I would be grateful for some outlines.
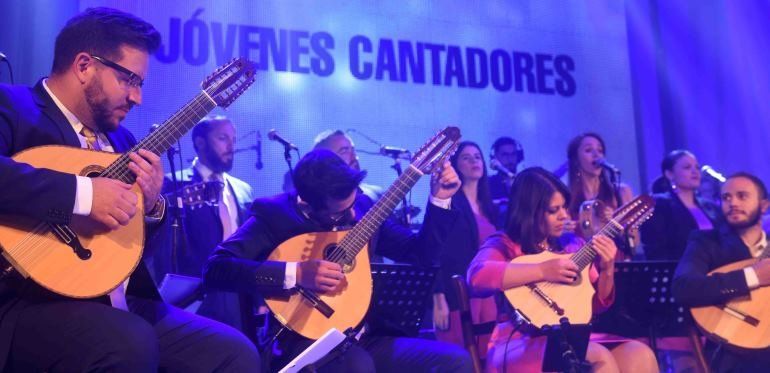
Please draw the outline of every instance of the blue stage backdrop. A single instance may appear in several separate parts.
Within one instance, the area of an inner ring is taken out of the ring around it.
[[[219,65],[236,56],[245,56],[256,62],[259,74],[253,87],[226,111],[216,109],[214,114],[223,114],[235,121],[242,149],[254,145],[257,131],[261,132],[264,169],[255,170],[256,154],[252,151],[237,153],[233,174],[251,184],[259,197],[280,192],[286,167],[281,146],[266,140],[266,133],[273,128],[307,152],[315,135],[325,129],[355,129],[351,134],[359,150],[377,150],[377,146],[364,138],[362,133],[382,144],[414,149],[447,124],[461,127],[464,139],[479,143],[487,157],[493,139],[505,135],[515,137],[525,147],[525,165],[556,169],[565,161],[567,141],[580,132],[595,131],[603,135],[608,145],[608,159],[622,168],[624,180],[639,190],[637,151],[628,58],[624,1],[568,2],[553,0],[526,2],[482,1],[358,1],[322,2],[305,0],[245,1],[81,1],[69,2],[65,12],[95,6],[111,6],[134,13],[155,25],[164,38],[161,50],[153,57],[143,93],[144,103],[130,114],[125,125],[141,138],[153,123],[161,122],[198,92],[200,81]],[[368,182],[388,187],[396,177],[388,158],[360,153],[361,166],[369,171]],[[40,71],[27,72],[26,77],[47,75],[51,51],[36,54]],[[428,186],[426,177],[414,190],[413,203],[425,204]],[[58,26],[33,36],[52,45]],[[183,157],[192,159],[193,153],[189,134],[182,139]]]

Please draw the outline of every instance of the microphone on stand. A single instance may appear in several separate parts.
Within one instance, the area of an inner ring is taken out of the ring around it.
[[[261,170],[263,167],[262,157],[261,144],[261,134],[259,130],[257,130],[256,133],[256,143],[255,147],[256,155],[257,158],[255,166],[257,170]]]
[[[292,143],[285,139],[280,136],[275,129],[271,129],[268,133],[268,139],[274,141],[281,143],[283,146],[289,150],[294,150],[298,151],[298,147]]]
[[[606,161],[607,160],[603,158],[593,162],[594,166],[599,166],[615,174],[619,174],[621,173],[618,167]]]
[[[509,170],[504,166],[497,159],[493,158],[490,162],[490,168],[499,172],[502,173],[508,177],[512,179],[515,177],[515,174]]]
[[[16,84],[14,83],[13,72],[12,67],[10,62],[7,57],[3,52],[0,52],[0,62],[4,62],[7,64],[9,72],[10,80],[11,84]]]
[[[706,173],[707,175],[720,182],[723,183],[727,180],[725,176],[708,165],[703,165],[701,168],[701,172]]]
[[[407,149],[390,146],[381,146],[379,152],[381,154],[396,159],[400,159],[411,160],[411,152]]]

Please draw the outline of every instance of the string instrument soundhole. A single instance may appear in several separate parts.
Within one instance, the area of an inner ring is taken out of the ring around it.
[[[356,263],[355,257],[351,257],[346,253],[344,249],[339,246],[335,243],[334,243],[327,246],[324,250],[324,260],[337,263],[341,265],[343,273],[348,273],[352,272],[355,267]]]

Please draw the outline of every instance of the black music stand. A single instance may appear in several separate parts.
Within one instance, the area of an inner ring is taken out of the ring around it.
[[[566,318],[562,318],[566,321],[559,325],[546,326],[542,328],[543,333],[547,336],[547,341],[543,360],[542,371],[547,372],[590,372],[590,366],[585,360],[586,354],[591,332],[591,324],[570,324]]]
[[[377,334],[409,336],[417,336],[429,301],[431,297],[437,270],[436,267],[422,267],[406,264],[398,264],[372,263],[373,291],[372,303],[367,316],[368,323],[367,327],[372,331],[377,330]]]
[[[597,316],[593,322],[595,331],[615,334],[631,338],[648,337],[652,348],[657,353],[656,338],[662,337],[687,336],[691,321],[687,308],[677,304],[671,292],[671,288],[677,261],[639,261],[637,262],[619,262],[615,264],[615,275],[616,297],[614,304],[608,311]]]

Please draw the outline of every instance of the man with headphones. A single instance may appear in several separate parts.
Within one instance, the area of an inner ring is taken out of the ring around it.
[[[490,195],[494,204],[498,207],[503,217],[507,206],[509,192],[519,164],[523,161],[524,157],[523,149],[518,141],[510,137],[504,136],[496,139],[492,146],[490,153],[490,167],[498,172],[489,177],[489,181]],[[498,219],[499,223],[504,225],[504,219]]]

